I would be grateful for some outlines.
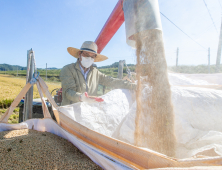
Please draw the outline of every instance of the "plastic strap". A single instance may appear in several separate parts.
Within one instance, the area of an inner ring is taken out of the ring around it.
[[[38,72],[37,76],[36,73],[33,73],[33,78],[31,79],[29,83],[31,84],[35,84],[37,81],[39,77],[39,74],[41,73]],[[35,77],[35,75],[36,75],[36,76]]]

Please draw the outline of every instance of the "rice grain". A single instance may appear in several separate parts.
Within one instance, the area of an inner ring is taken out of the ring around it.
[[[102,169],[97,165],[91,160],[69,141],[53,134],[48,132],[41,132],[33,130],[25,129],[20,130],[16,130],[0,132],[0,165],[1,169],[62,169]]]

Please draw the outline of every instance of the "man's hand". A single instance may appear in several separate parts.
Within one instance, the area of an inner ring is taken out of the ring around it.
[[[80,98],[81,101],[84,102],[93,103],[102,102],[105,101],[101,98],[97,97],[88,96],[88,93],[86,92],[82,94]]]

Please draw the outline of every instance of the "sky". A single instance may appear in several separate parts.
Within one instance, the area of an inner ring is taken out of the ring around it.
[[[36,64],[38,68],[45,68],[47,62],[47,67],[54,67],[61,68],[66,65],[77,61],[67,51],[67,47],[71,47],[80,48],[84,41],[95,41],[105,23],[115,6],[118,0],[33,0],[0,0],[0,64],[4,63],[14,65],[26,66],[27,62],[27,50],[32,48],[35,52]],[[161,17],[163,36],[167,63],[170,67],[176,64],[176,51],[179,47],[179,56],[178,65],[191,65],[208,64],[208,47],[210,50],[211,64],[215,64],[216,60],[219,38],[221,22],[222,6],[222,0],[159,0],[159,4],[160,12],[166,16],[170,20],[167,20],[162,14]],[[96,62],[97,66],[102,66],[109,65],[120,60],[126,60],[127,64],[136,64],[135,50],[126,44],[125,22],[123,24],[104,49],[101,54],[106,55],[109,59],[102,62]],[[175,25],[170,22],[171,20]]]

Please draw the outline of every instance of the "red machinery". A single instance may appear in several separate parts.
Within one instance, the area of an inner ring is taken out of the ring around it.
[[[62,88],[58,89],[54,89],[51,93],[55,90],[57,90],[56,93],[56,95],[54,97],[55,102],[59,105],[61,104],[62,100]]]
[[[111,39],[112,38],[123,23],[125,21],[124,17],[123,6],[123,0],[119,0],[111,14],[105,24],[95,41],[98,47],[98,53],[102,53],[101,52],[105,47]]]

